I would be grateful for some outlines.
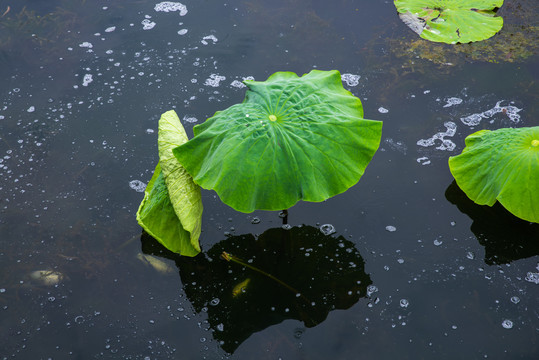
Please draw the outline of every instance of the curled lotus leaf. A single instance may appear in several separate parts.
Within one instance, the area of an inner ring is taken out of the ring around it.
[[[174,111],[168,111],[162,115],[159,121],[159,130],[158,143],[160,160],[149,183],[146,188],[144,198],[137,213],[137,220],[144,229],[170,251],[187,256],[196,256],[200,251],[199,238],[201,231],[202,205],[200,189],[193,181],[191,177],[178,162],[172,153],[172,149],[189,140],[178,117]]]
[[[500,31],[503,26],[503,19],[495,14],[495,10],[503,5],[503,0],[393,0],[402,21],[423,38],[432,41],[452,44],[459,43],[466,43],[488,39]]]
[[[343,192],[358,182],[380,144],[382,122],[363,119],[363,108],[360,100],[342,87],[340,72],[314,70],[301,77],[291,72],[277,72],[264,81],[244,81],[248,88],[244,101],[214,115],[202,124],[194,127],[194,137],[186,143],[174,149],[173,153],[197,184],[206,189],[214,189],[224,203],[239,211],[248,213],[257,210],[280,210],[289,208],[300,200],[319,202]]]
[[[458,185],[472,201],[478,204],[492,206],[497,200],[512,214],[527,221],[539,223],[539,127],[524,127],[522,128],[504,128],[494,131],[482,130],[468,136],[465,141],[466,146],[462,153],[449,159],[449,167]]]

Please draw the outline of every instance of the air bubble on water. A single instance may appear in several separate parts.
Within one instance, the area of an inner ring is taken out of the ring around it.
[[[471,260],[474,260],[475,258],[475,254],[472,252],[470,251],[466,253],[466,257]]]
[[[406,299],[401,299],[399,303],[401,307],[406,308],[409,306],[409,301]]]
[[[219,304],[220,303],[220,299],[219,298],[215,298],[210,301],[210,305],[215,306]]]
[[[383,107],[379,107],[378,110],[378,112],[383,113],[388,113],[389,111],[389,110]]]
[[[345,74],[341,74],[341,80],[351,87],[356,86],[359,84],[360,75],[358,75],[347,73],[343,73]]]
[[[513,326],[513,322],[510,320],[506,319],[502,321],[502,326],[506,329],[511,329]]]
[[[525,278],[526,281],[531,282],[537,284],[539,284],[539,273],[528,272]]]
[[[87,48],[89,49],[93,48],[93,44],[89,42],[82,42],[83,43],[79,44],[79,47],[83,48]]]
[[[74,319],[75,323],[80,324],[84,322],[84,317],[81,315],[77,316]]]
[[[443,241],[441,240],[435,239],[433,242],[433,243],[435,246],[439,246],[443,244]]]
[[[289,230],[293,227],[289,224],[283,224],[282,227],[282,229],[287,230]]]
[[[221,323],[217,325],[216,328],[217,330],[221,332],[224,331],[224,325]]]
[[[336,231],[335,227],[331,224],[324,224],[320,226],[320,230],[323,234],[327,236],[332,234],[336,232]]]
[[[378,292],[378,288],[374,285],[369,285],[367,288],[367,296],[371,296],[373,293]]]
[[[395,150],[400,152],[405,155],[406,155],[407,151],[407,146],[401,141],[395,141],[395,140],[391,138],[387,138],[383,141],[393,150]]]
[[[143,182],[139,180],[133,180],[129,182],[129,187],[137,192],[144,192],[146,188],[146,184]]]
[[[146,133],[149,134],[153,134],[155,132],[154,129],[148,128],[147,130],[146,128]]]
[[[254,224],[259,224],[261,220],[259,220],[261,219],[257,217],[254,217],[251,219],[251,223]]]
[[[400,258],[398,260],[397,258],[397,262],[400,264],[402,264],[406,261],[404,259]]]
[[[385,227],[386,230],[390,232],[394,232],[396,231],[396,227],[391,225],[389,225]]]
[[[188,31],[188,29],[187,29],[183,28],[185,29],[180,29],[177,33],[180,35],[185,35]]]
[[[512,298],[510,299],[512,303],[517,304],[520,302],[520,298],[517,296],[512,296],[514,297],[510,297]]]
[[[30,113],[35,111],[35,107],[34,106],[30,106],[27,110],[27,112],[29,112]]]

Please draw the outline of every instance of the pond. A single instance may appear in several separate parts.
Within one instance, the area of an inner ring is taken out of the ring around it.
[[[536,0],[507,0],[497,13],[505,18],[504,28],[491,39],[472,44],[445,45],[423,41],[399,19],[393,1],[331,0],[277,0],[149,2],[143,1],[26,0],[0,4],[0,359],[360,359],[536,359],[539,353],[539,225],[517,219],[500,206],[477,206],[457,187],[448,167],[448,158],[462,152],[465,138],[477,130],[539,125],[538,7]],[[279,211],[238,212],[223,204],[215,192],[203,190],[202,253],[193,259],[168,252],[142,230],[134,218],[158,159],[157,128],[161,113],[175,109],[188,133],[215,113],[243,100],[246,88],[241,81],[248,77],[263,81],[276,71],[292,71],[301,75],[313,70],[340,70],[344,87],[362,100],[366,118],[384,121],[381,145],[360,181],[346,192],[320,203],[300,202],[289,209],[285,227]],[[221,260],[223,250],[240,258],[245,265]]]

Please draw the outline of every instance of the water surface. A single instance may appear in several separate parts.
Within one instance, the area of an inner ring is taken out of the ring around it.
[[[27,0],[16,4],[1,18],[0,53],[0,318],[1,358],[248,359],[466,358],[531,359],[539,355],[539,228],[510,216],[502,207],[485,208],[471,203],[454,184],[446,159],[462,151],[465,137],[478,130],[538,125],[538,65],[535,23],[524,23],[539,11],[534,1],[507,1],[500,11],[507,21],[503,31],[514,31],[513,24],[523,25],[529,42],[520,44],[531,55],[521,59],[517,49],[507,54],[497,35],[489,44],[500,47],[499,57],[482,52],[454,53],[448,46],[440,48],[453,65],[441,63],[427,53],[406,51],[417,38],[399,19],[391,1],[196,1],[168,4],[140,1],[50,1],[46,3]],[[249,76],[262,81],[275,71],[309,72],[312,68],[341,71],[345,87],[362,100],[366,118],[384,121],[382,144],[359,183],[344,193],[322,203],[300,203],[289,210],[287,231],[278,212],[238,213],[221,203],[214,192],[203,191],[203,254],[193,260],[164,251],[153,239],[142,235],[134,216],[157,161],[157,124],[161,113],[175,108],[188,132],[216,112],[243,100],[245,89],[240,82]],[[304,299],[264,275],[218,258],[221,251],[230,251],[296,288],[305,286]],[[41,284],[29,275],[42,269],[63,274],[57,284]],[[140,260],[145,254],[158,257],[172,270],[163,274]],[[316,310],[304,310],[314,301]]]

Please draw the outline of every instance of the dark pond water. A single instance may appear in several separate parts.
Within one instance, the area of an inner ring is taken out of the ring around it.
[[[183,1],[167,8],[158,1],[47,1],[0,1],[0,57],[0,359],[359,359],[537,359],[539,355],[539,226],[520,221],[498,206],[491,208],[474,205],[455,185],[447,164],[448,157],[462,151],[465,137],[478,130],[539,125],[538,2],[506,0],[499,12],[505,19],[504,29],[492,39],[478,44],[450,46],[423,42],[399,20],[392,1],[312,0]],[[203,254],[194,259],[174,256],[142,233],[134,217],[157,160],[157,123],[161,113],[175,108],[191,137],[193,127],[220,110],[243,100],[245,90],[238,82],[249,76],[261,81],[280,69],[305,74],[314,68],[341,71],[344,86],[363,101],[366,118],[384,120],[382,144],[359,183],[344,193],[322,203],[300,203],[289,210],[287,231],[278,212],[237,213],[221,203],[214,192],[203,191]],[[230,252],[280,280],[284,285],[252,269],[218,259],[222,251]],[[299,298],[290,288],[301,291]]]

